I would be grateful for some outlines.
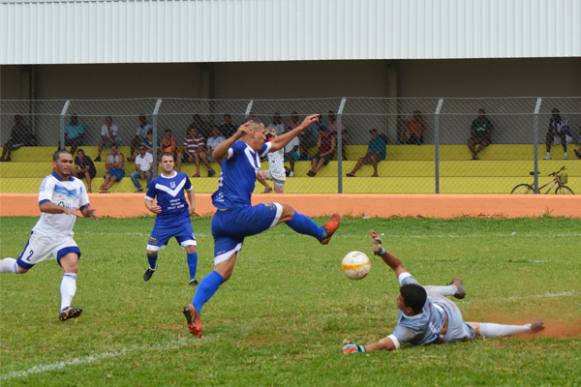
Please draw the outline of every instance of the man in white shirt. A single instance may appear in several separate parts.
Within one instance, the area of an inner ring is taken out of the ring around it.
[[[98,154],[94,161],[98,162],[101,161],[101,156],[103,148],[109,146],[113,144],[120,145],[120,140],[118,136],[118,127],[113,121],[112,116],[105,117],[105,121],[101,128],[101,142],[98,148]]]
[[[284,134],[285,130],[285,126],[280,115],[280,113],[276,112],[275,112],[272,118],[272,121],[267,127],[268,130],[271,131],[274,129],[276,133],[274,134],[279,135]]]
[[[147,152],[145,146],[141,145],[139,148],[139,154],[135,158],[135,171],[131,175],[131,179],[136,189],[136,192],[143,192],[143,189],[140,183],[139,179],[143,179],[147,181],[147,186],[151,180],[152,176],[153,157],[151,153]]]
[[[290,170],[289,177],[295,176],[294,175],[295,162],[300,159],[300,141],[298,136],[290,141],[284,148],[284,155],[285,159],[289,161],[290,166]]]
[[[268,153],[267,155],[269,168],[266,170],[259,170],[257,173],[257,179],[265,188],[264,193],[272,192],[272,189],[265,180],[273,180],[274,193],[284,193],[284,188],[286,180],[286,172],[284,164],[284,148],[277,151]],[[268,141],[272,141],[276,136],[275,130],[273,127],[266,136]]]
[[[214,127],[211,132],[211,136],[207,139],[207,143],[208,159],[211,161],[213,161],[211,157],[212,153],[214,150],[218,145],[226,140],[227,139],[223,136],[218,127]]]
[[[73,229],[77,216],[81,216],[96,218],[94,209],[90,207],[88,196],[83,183],[72,175],[74,170],[72,154],[67,151],[59,150],[53,154],[53,172],[43,180],[40,187],[38,200],[41,216],[33,229],[30,237],[23,250],[17,259],[7,258],[0,260],[0,273],[10,273],[21,274],[25,273],[38,263],[51,256],[55,258],[63,270],[64,274],[61,283],[61,305],[59,319],[63,321],[81,316],[82,309],[71,305],[75,293],[79,259],[81,255],[80,249],[73,238]]]

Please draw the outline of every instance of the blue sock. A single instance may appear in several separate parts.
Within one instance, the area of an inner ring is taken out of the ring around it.
[[[193,298],[192,303],[198,313],[201,313],[203,305],[211,298],[221,285],[224,281],[223,277],[215,271],[214,271],[205,276],[197,288],[195,294]]]
[[[155,270],[157,266],[157,262],[158,256],[156,252],[153,256],[147,255],[147,257],[149,264],[149,268]]]
[[[197,252],[192,252],[194,253],[187,253],[187,262],[189,269],[190,279],[191,279],[195,278],[197,269],[197,265],[198,259]]]
[[[286,224],[292,229],[296,232],[303,234],[310,235],[320,240],[325,238],[327,233],[324,228],[316,224],[313,220],[306,216],[295,211],[292,217]]]

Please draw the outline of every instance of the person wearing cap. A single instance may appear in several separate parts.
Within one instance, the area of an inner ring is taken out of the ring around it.
[[[347,173],[347,177],[355,177],[355,173],[364,165],[372,165],[374,171],[372,177],[378,177],[378,164],[380,160],[385,160],[386,156],[386,141],[385,136],[381,135],[380,137],[378,130],[374,128],[369,131],[371,138],[368,144],[368,149],[366,154],[358,160],[351,172]]]

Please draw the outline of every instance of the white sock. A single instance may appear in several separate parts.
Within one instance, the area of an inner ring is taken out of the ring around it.
[[[61,311],[67,307],[71,306],[72,300],[76,292],[76,286],[77,274],[73,273],[64,273],[61,284]]]
[[[0,261],[0,273],[19,273],[18,271],[18,267],[16,259],[12,258],[5,258],[1,260]]]
[[[480,335],[484,337],[497,337],[514,335],[519,333],[523,333],[530,332],[531,324],[519,325],[508,325],[492,323],[480,323]]]
[[[425,286],[426,290],[430,292],[436,293],[443,296],[453,296],[458,290],[456,286],[457,285],[450,285],[446,286]]]

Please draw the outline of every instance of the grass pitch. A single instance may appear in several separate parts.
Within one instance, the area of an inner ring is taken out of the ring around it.
[[[82,218],[77,224],[75,237],[83,252],[75,304],[85,309],[80,319],[58,322],[60,270],[54,260],[41,263],[25,275],[0,275],[0,385],[120,385],[135,386],[186,385],[473,385],[477,384],[514,385],[581,385],[581,220],[547,218],[515,220],[481,219],[434,220],[422,219],[346,219],[329,246],[321,246],[314,239],[296,234],[283,225],[256,237],[248,238],[233,277],[204,308],[205,337],[200,340],[189,336],[180,309],[191,300],[194,291],[189,285],[185,255],[173,241],[160,253],[159,268],[148,284],[141,279],[146,266],[145,247],[153,222],[151,218],[122,220],[104,219],[97,222]],[[340,258],[349,250],[371,251],[366,233],[369,228],[385,233],[385,246],[402,259],[410,271],[424,284],[446,284],[454,274],[464,278],[467,298],[458,302],[466,320],[520,323],[542,317],[548,325],[545,334],[533,337],[493,339],[343,357],[339,351],[344,337],[362,343],[388,336],[395,324],[397,284],[394,275],[376,258],[370,275],[362,281],[348,281],[339,270]],[[1,218],[0,255],[16,257],[19,253],[36,218]],[[211,270],[213,248],[208,217],[193,220],[199,246],[199,278]]]

